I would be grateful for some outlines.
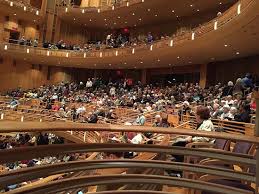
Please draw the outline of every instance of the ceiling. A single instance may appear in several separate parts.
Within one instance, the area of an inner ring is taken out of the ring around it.
[[[67,13],[64,7],[59,9],[58,14],[62,20],[68,22],[72,22],[76,24],[83,25],[90,28],[105,28],[109,29],[112,28],[135,27],[141,26],[149,24],[154,24],[162,22],[175,20],[179,20],[183,17],[187,16],[198,15],[201,13],[211,11],[215,11],[215,16],[219,11],[223,11],[227,8],[234,4],[237,0],[173,0],[149,0],[142,3],[134,4],[128,7],[124,7],[118,8],[114,10],[105,11],[98,13],[97,9],[88,12],[82,13],[82,9],[78,8],[69,8]]]
[[[134,54],[128,54],[121,56],[100,57],[78,58],[71,58],[50,56],[27,54],[8,51],[0,52],[0,55],[8,55],[20,60],[25,60],[31,63],[39,64],[74,67],[82,68],[103,69],[134,69],[166,67],[178,66],[194,64],[205,64],[216,61],[221,61],[238,58],[255,55],[259,55],[259,1],[253,1],[253,4],[244,12],[221,27],[208,33],[189,41],[184,41],[172,47],[166,46],[161,48],[153,49],[153,51],[147,50],[149,49],[139,51]]]

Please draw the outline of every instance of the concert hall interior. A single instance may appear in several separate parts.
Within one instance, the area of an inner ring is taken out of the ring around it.
[[[173,194],[259,194],[259,187],[259,100],[259,0],[0,0],[0,194]]]

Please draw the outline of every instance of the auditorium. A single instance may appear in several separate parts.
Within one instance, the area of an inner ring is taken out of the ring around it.
[[[259,194],[259,102],[259,0],[0,0],[0,194],[250,194]]]

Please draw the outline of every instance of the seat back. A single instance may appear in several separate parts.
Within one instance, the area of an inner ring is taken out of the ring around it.
[[[244,142],[236,142],[234,147],[233,150],[234,153],[245,154],[249,154],[252,148],[253,143],[252,145],[252,143]]]
[[[229,140],[221,139],[216,139],[215,142],[215,148],[218,149],[229,151],[230,149],[230,141]]]

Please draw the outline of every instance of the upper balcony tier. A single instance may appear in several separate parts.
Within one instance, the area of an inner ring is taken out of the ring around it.
[[[35,7],[30,4],[23,1],[15,0],[0,0],[0,10],[1,14],[6,15],[12,16],[12,17],[16,16],[17,17],[21,20],[28,21],[32,21],[36,23],[39,23],[42,19],[43,12],[42,14],[41,9],[42,8]]]
[[[182,18],[194,15],[199,18],[199,13],[214,11],[216,16],[218,11],[224,10],[228,8],[236,2],[236,0],[221,0],[210,1],[198,0],[190,2],[189,0],[145,0],[129,0],[127,1],[123,1],[120,4],[96,7],[74,6],[59,6],[58,13],[63,20],[65,21],[87,26],[88,28],[92,27],[97,28],[108,28],[106,29],[114,28],[133,27],[142,26],[150,24],[154,25],[163,22],[178,20]]]
[[[220,16],[209,22],[193,30],[177,36],[166,38],[149,45],[144,44],[132,47],[128,47],[117,49],[107,49],[85,52],[62,50],[50,50],[37,47],[37,48],[5,43],[0,44],[1,55],[5,56],[9,56],[19,60],[25,60],[32,63],[40,64],[64,66],[100,69],[107,68],[111,68],[115,69],[122,68],[142,68],[165,67],[176,65],[201,64],[205,64],[214,61],[226,60],[238,57],[243,57],[253,55],[257,55],[259,51],[258,45],[259,41],[259,22],[258,18],[259,14],[259,2],[256,0],[241,0]]]

